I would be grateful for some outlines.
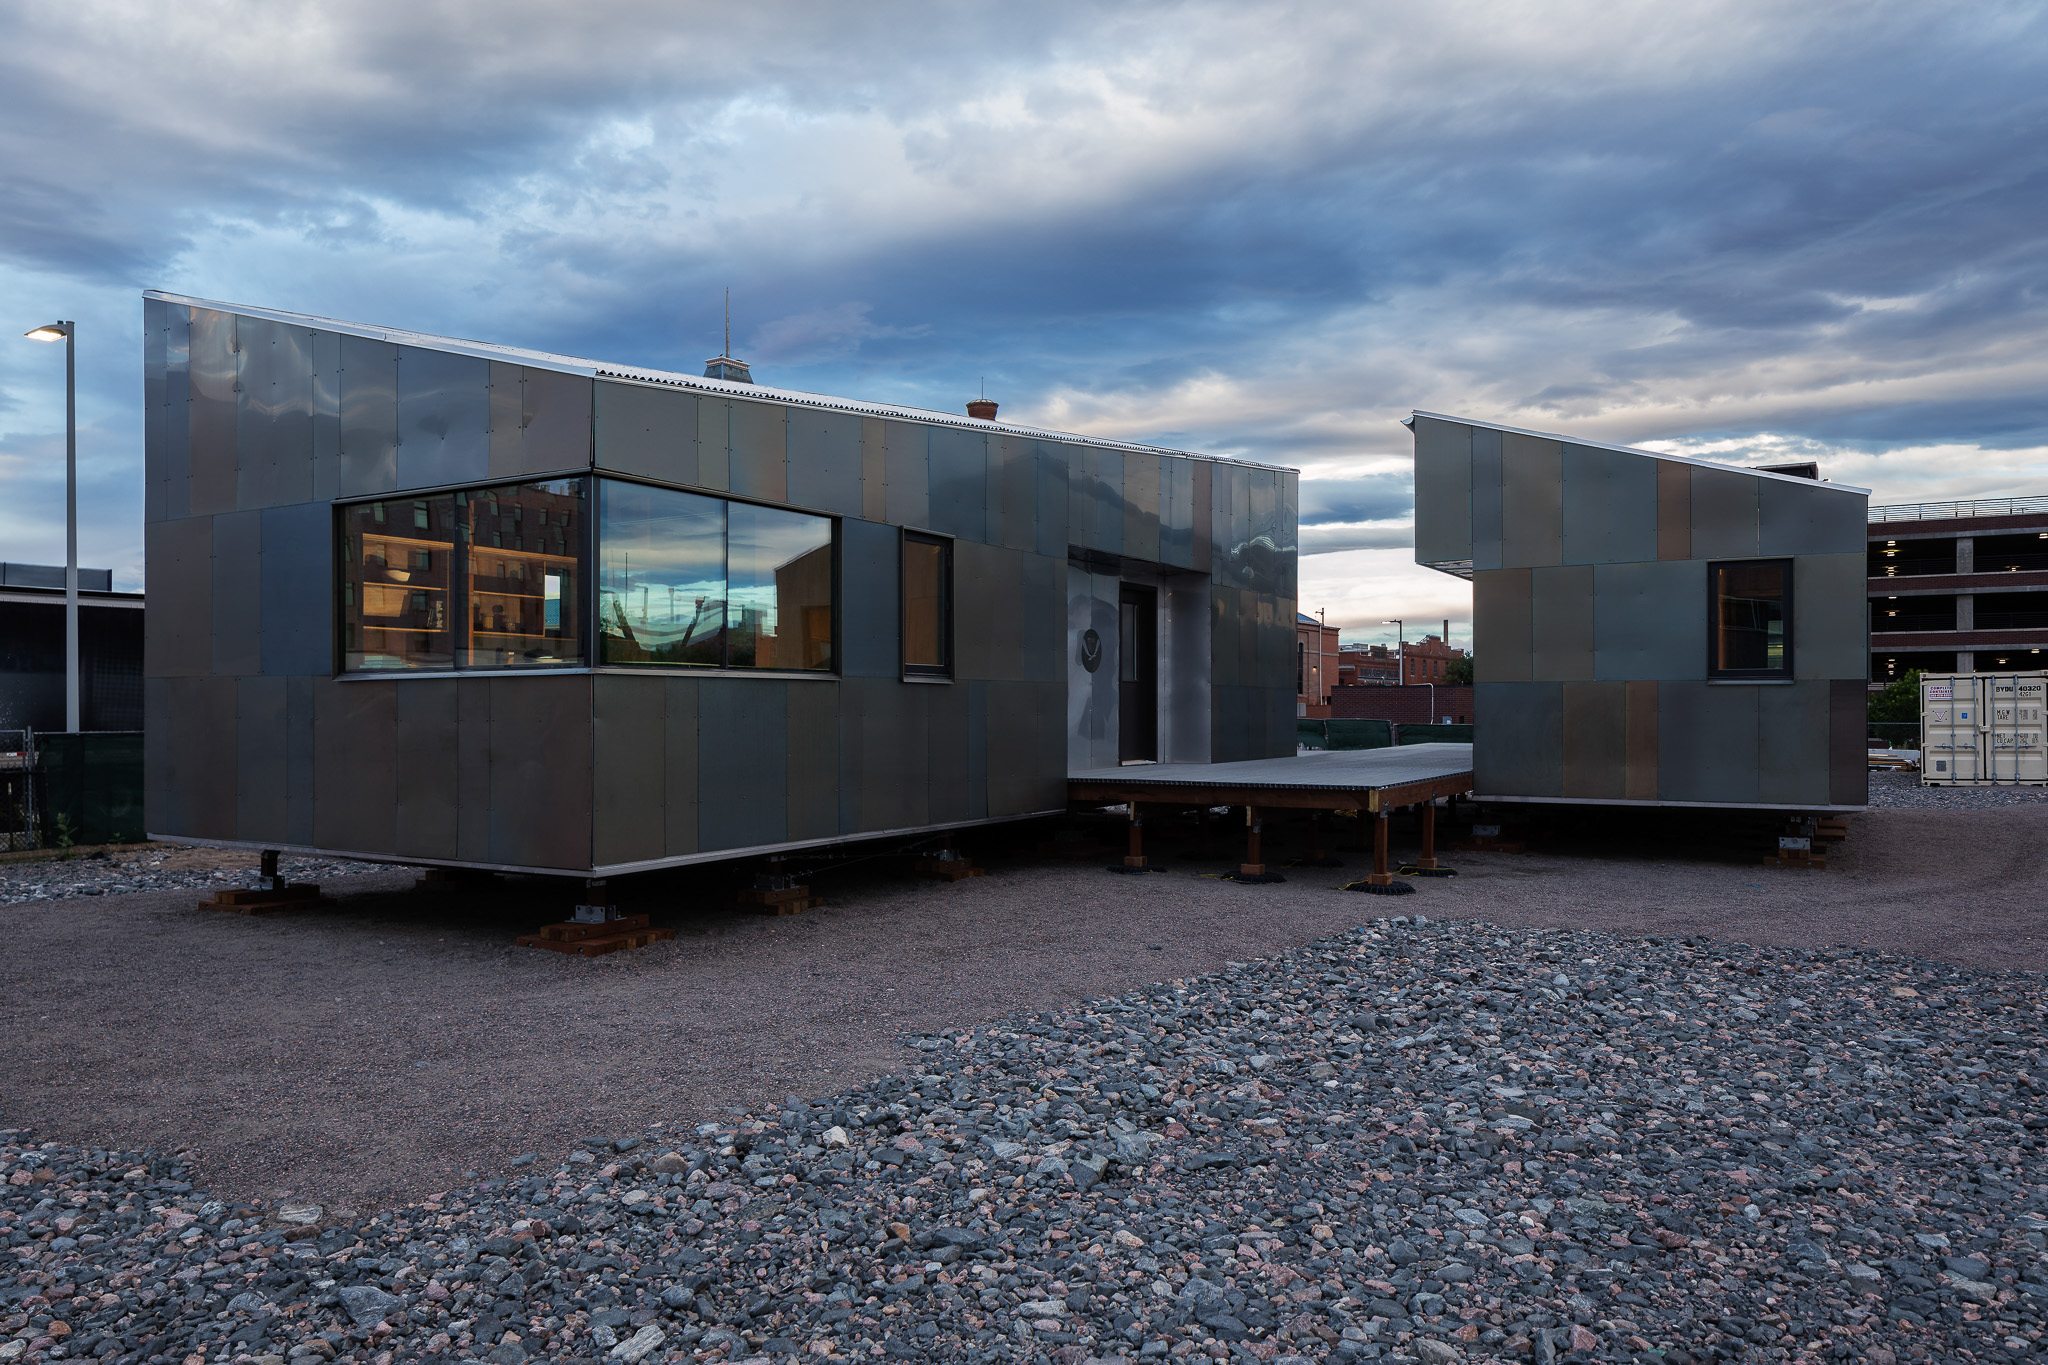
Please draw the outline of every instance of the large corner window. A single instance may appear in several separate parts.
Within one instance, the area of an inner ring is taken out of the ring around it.
[[[575,666],[585,662],[579,606],[585,531],[583,479],[569,479],[481,488],[417,498],[389,499],[346,506],[341,510],[341,620],[344,666],[351,671]]]
[[[1710,624],[1709,675],[1711,679],[1764,681],[1790,679],[1793,675],[1793,561],[1782,559],[1710,564],[1708,568]]]
[[[952,541],[905,531],[902,543],[902,615],[903,671],[906,676],[946,677],[951,675]]]
[[[829,672],[835,665],[833,524],[832,519],[674,490],[601,480],[598,550],[598,661],[602,664]]]

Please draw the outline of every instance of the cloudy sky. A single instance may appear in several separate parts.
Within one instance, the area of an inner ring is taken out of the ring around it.
[[[766,383],[957,411],[984,379],[1006,418],[1293,465],[1303,469],[1302,598],[1360,639],[1385,638],[1382,618],[1470,620],[1465,586],[1412,566],[1406,412],[1420,408],[1747,463],[1810,457],[1885,501],[2048,491],[2048,19],[2040,3],[1352,4],[780,4],[371,0],[326,5],[0,0],[0,497],[0,559],[62,562],[62,355],[17,334],[54,316],[79,318],[84,561],[140,584],[140,299],[147,287],[691,371],[717,349],[721,289],[732,288],[736,347]]]

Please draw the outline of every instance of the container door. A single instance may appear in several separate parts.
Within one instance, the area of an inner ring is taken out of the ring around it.
[[[2048,778],[2048,750],[2043,749],[2043,702],[2048,683],[2041,675],[1994,675],[1986,681],[1991,692],[1985,710],[1988,745],[1988,773],[1994,780],[2004,782],[2040,782]]]
[[[1980,713],[1975,680],[1967,675],[1922,677],[1922,773],[1924,783],[1973,782],[1979,777],[1977,718]]]

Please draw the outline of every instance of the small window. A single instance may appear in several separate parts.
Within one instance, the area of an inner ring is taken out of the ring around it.
[[[1793,565],[1791,559],[1709,564],[1710,623],[1709,676],[1716,679],[1743,680],[1791,679],[1793,663]]]
[[[902,618],[903,670],[906,675],[929,676],[951,676],[952,544],[946,539],[905,532],[902,547]]]

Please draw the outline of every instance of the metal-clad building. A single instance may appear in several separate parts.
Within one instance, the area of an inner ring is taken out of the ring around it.
[[[145,295],[148,829],[163,837],[434,863],[597,875],[1062,811],[1067,773],[1130,759],[1226,761],[1294,752],[1295,472],[958,417],[625,367],[154,293]]]
[[[1416,560],[1473,583],[1475,647],[1475,794],[1482,799],[1823,809],[1860,808],[1866,803],[1865,696],[1869,638],[1865,602],[1866,490],[1419,412],[1410,419],[1415,449]]]

